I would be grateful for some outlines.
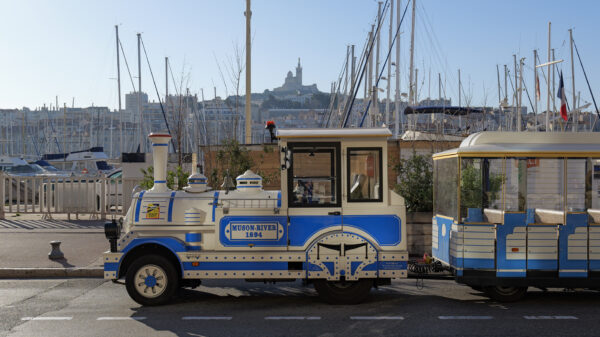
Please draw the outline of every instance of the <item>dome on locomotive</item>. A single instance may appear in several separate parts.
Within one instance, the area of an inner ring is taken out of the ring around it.
[[[246,193],[254,193],[262,191],[262,177],[256,174],[250,170],[246,170],[242,175],[239,175],[236,179],[236,187],[239,192]]]
[[[188,178],[188,186],[184,187],[184,190],[188,192],[196,193],[203,192],[207,191],[208,187],[207,186],[207,178],[201,173],[192,173]]]

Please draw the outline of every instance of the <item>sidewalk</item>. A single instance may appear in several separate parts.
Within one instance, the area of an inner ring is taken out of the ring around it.
[[[109,249],[108,242],[105,238],[103,228],[104,220],[75,220],[67,221],[67,216],[59,215],[50,220],[42,220],[40,215],[27,215],[15,216],[7,213],[6,220],[0,220],[0,278],[84,277],[103,277],[103,265],[101,254]],[[50,241],[61,241],[61,250],[64,254],[64,258],[57,260],[48,259],[48,255],[51,250]]]

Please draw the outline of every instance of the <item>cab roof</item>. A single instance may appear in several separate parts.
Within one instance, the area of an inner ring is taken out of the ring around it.
[[[392,135],[391,131],[385,127],[379,128],[305,128],[283,129],[277,130],[276,136],[280,139],[293,138],[364,138],[366,137],[373,138],[377,137],[386,138]]]

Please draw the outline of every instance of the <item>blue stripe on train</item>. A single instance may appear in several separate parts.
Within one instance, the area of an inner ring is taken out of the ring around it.
[[[257,270],[288,270],[288,262],[198,262],[198,266],[193,266],[191,262],[184,262],[183,265],[184,270],[211,270],[209,271],[217,270]]]
[[[117,271],[119,267],[119,263],[117,262],[106,262],[108,263],[104,263],[104,271],[107,272]]]

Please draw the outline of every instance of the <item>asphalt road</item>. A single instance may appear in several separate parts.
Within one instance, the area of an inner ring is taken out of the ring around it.
[[[72,279],[68,280],[0,280],[0,336],[338,336],[372,335],[449,336],[484,335],[497,336],[545,336],[550,335],[597,336],[600,330],[600,293],[591,291],[569,292],[558,290],[545,293],[534,289],[519,303],[503,304],[491,301],[478,292],[450,281],[425,280],[424,289],[416,289],[414,280],[394,281],[392,285],[374,290],[368,302],[351,306],[332,306],[320,302],[312,287],[304,287],[299,283],[280,283],[275,285],[237,281],[210,281],[195,290],[182,290],[173,304],[159,307],[140,307],[128,297],[124,286],[97,279]]]

